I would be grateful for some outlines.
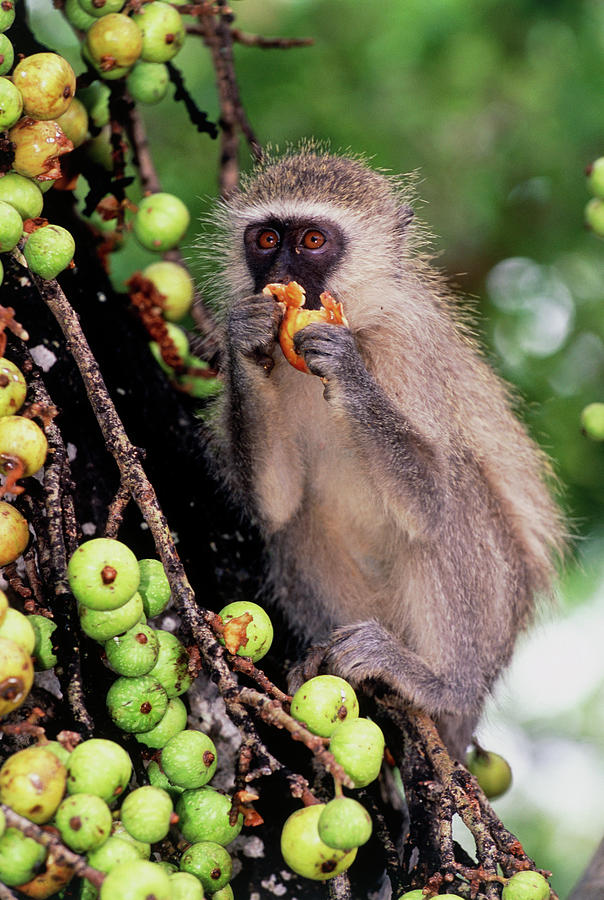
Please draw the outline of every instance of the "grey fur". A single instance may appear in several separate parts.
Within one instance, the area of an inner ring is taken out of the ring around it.
[[[216,459],[233,493],[259,525],[267,542],[270,582],[274,595],[303,641],[330,641],[323,659],[329,669],[354,683],[382,681],[437,718],[451,750],[461,757],[494,680],[510,659],[517,635],[531,622],[538,596],[551,594],[556,559],[564,544],[562,523],[547,486],[550,468],[512,411],[508,390],[485,363],[441,277],[421,251],[423,232],[409,213],[408,197],[399,183],[355,160],[307,150],[264,165],[219,212],[224,234],[224,323],[222,364],[226,387],[216,419]],[[297,346],[315,377],[292,369],[275,343],[279,313],[273,300],[253,293],[254,278],[244,262],[243,233],[250,224],[290,217],[335,222],[346,238],[346,250],[337,269],[326,276],[324,287],[343,303],[350,328],[314,323],[296,334]]]

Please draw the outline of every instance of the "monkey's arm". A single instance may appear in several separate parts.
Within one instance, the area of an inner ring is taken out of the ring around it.
[[[396,407],[366,367],[351,331],[344,326],[325,324],[311,324],[300,330],[294,337],[294,347],[303,357],[310,371],[325,380],[325,398],[336,412],[345,416],[367,460],[369,472],[377,473],[375,483],[387,505],[402,512],[407,520],[410,513],[419,523],[434,524],[441,513],[443,475],[438,450],[426,437],[414,430],[402,411]]]
[[[297,451],[294,442],[287,437],[287,428],[279,426],[284,413],[280,400],[280,393],[271,375],[274,364],[273,354],[282,312],[272,297],[253,295],[236,303],[230,311],[226,325],[224,353],[225,393],[222,412],[223,443],[218,452],[226,454],[226,460],[217,460],[226,473],[231,486],[253,515],[259,516],[271,531],[288,519],[300,501],[302,490],[302,479],[297,461]]]

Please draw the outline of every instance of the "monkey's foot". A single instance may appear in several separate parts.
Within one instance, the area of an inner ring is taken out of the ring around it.
[[[287,677],[288,689],[289,693],[293,695],[304,682],[319,674],[327,651],[330,645],[329,643],[312,645],[304,659],[291,668]]]

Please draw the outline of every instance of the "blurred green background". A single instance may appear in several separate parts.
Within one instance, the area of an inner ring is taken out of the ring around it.
[[[553,885],[565,898],[604,832],[604,445],[590,442],[580,433],[579,414],[585,403],[604,399],[604,245],[583,227],[583,210],[588,198],[584,166],[604,152],[604,2],[592,0],[235,0],[233,6],[240,29],[269,36],[314,37],[314,47],[282,51],[236,46],[236,63],[243,102],[260,142],[283,146],[307,136],[328,139],[334,149],[350,148],[371,157],[375,165],[397,172],[417,172],[420,202],[417,212],[434,234],[433,247],[453,284],[476,304],[478,326],[496,370],[518,387],[529,428],[553,458],[574,539],[572,559],[561,582],[559,609],[544,614],[543,621],[523,643],[488,712],[480,735],[485,745],[507,755],[516,775],[513,790],[495,806],[540,866],[554,871]],[[143,111],[163,187],[187,201],[194,219],[183,250],[194,266],[194,238],[216,192],[218,145],[189,126],[183,106],[168,99]],[[191,35],[176,62],[197,102],[216,121],[219,112],[209,55],[199,38]],[[32,6],[37,33],[77,62],[77,44],[69,28],[43,0]],[[130,243],[114,257],[113,274],[118,284],[152,257]],[[242,147],[242,164],[249,167],[249,153]]]

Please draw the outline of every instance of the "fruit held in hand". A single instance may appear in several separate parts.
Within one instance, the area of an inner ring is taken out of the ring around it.
[[[341,765],[352,780],[357,788],[366,786],[379,775],[383,756],[385,743],[383,734],[379,726],[369,719],[363,718],[357,718],[339,723],[332,733],[329,748],[337,762]]]
[[[352,798],[344,797],[338,797],[326,804],[318,821],[318,830],[319,836],[324,843],[336,849],[347,850],[363,845],[369,840],[372,830],[371,818],[365,808],[357,801]]]
[[[346,870],[353,863],[358,849],[354,848],[348,852],[327,846],[321,839],[318,832],[318,822],[325,808],[325,804],[315,804],[296,811],[285,822],[281,837],[281,851],[286,864],[296,873],[312,880],[325,881]]]
[[[232,861],[230,856],[223,846],[211,841],[205,841],[192,844],[181,857],[180,864],[181,870],[194,875],[201,881],[204,890],[212,894],[226,885],[232,876]]]
[[[148,62],[157,63],[164,63],[172,59],[181,49],[185,36],[185,31],[181,15],[173,6],[160,0],[153,0],[140,7],[138,11],[133,14],[133,19],[141,31],[143,38],[143,44],[141,54],[141,59]]]
[[[21,115],[23,107],[23,103],[21,95],[18,90],[8,78],[0,77],[0,129],[4,130],[10,128],[17,122]]]
[[[109,837],[111,833],[112,819],[111,812],[106,802],[101,798],[95,795],[84,793],[78,793],[67,797],[62,801],[56,813],[55,822],[64,843],[77,853],[86,853],[102,845]]]
[[[46,436],[40,427],[29,418],[16,415],[0,417],[0,470],[6,474],[10,470],[10,457],[17,457],[24,465],[23,476],[31,476],[44,465],[48,447]]]
[[[36,178],[40,181],[57,179],[62,176],[59,157],[73,149],[73,145],[54,121],[41,121],[25,116],[18,121],[9,131],[9,139],[15,146],[15,154],[13,167],[16,172],[27,177]]]
[[[21,217],[16,209],[7,202],[0,200],[0,252],[7,252],[13,249],[16,245],[21,237],[23,229],[23,223]]]
[[[18,510],[5,501],[0,501],[0,566],[5,565],[13,561],[23,553],[29,541],[29,532],[27,522]]]
[[[270,618],[263,608],[257,604],[246,601],[235,601],[225,607],[218,613],[224,624],[224,631],[221,640],[230,652],[250,659],[255,662],[262,658],[269,651],[273,638],[273,628]]]
[[[190,215],[186,206],[179,198],[171,194],[163,192],[159,192],[143,198],[133,221],[133,229],[135,236],[141,245],[147,249],[158,252],[162,252],[174,248],[182,238],[189,224]]]
[[[14,172],[10,172],[0,178],[0,199],[14,206],[23,219],[34,218],[40,215],[43,207],[43,196],[39,188],[32,180]]]
[[[89,793],[100,797],[110,804],[122,794],[131,777],[132,769],[130,758],[124,749],[112,740],[92,738],[76,746],[70,755],[67,767],[67,789],[70,794]]]
[[[118,540],[106,538],[96,538],[85,542],[74,552],[69,561],[67,571],[70,588],[78,601],[85,606],[98,610],[110,610],[117,609],[131,599],[138,589],[140,578],[139,567],[134,553],[124,544]]]
[[[135,678],[120,677],[111,686],[107,694],[107,707],[114,722],[123,730],[129,732],[143,732],[152,728],[159,723],[167,708],[168,698],[163,686],[152,675],[142,675]]]
[[[0,769],[0,800],[18,813],[38,824],[44,823],[51,819],[60,803],[65,790],[67,772],[65,767],[54,754],[40,746],[34,746],[13,754],[4,763]]]
[[[186,789],[195,789],[203,786],[212,778],[216,770],[217,760],[216,748],[212,740],[202,732],[188,729],[179,732],[167,742],[161,753],[161,765],[165,773],[171,782]]]
[[[12,77],[15,85],[22,94],[25,115],[40,120],[55,119],[66,111],[75,93],[75,74],[70,64],[61,56],[55,53],[44,52],[30,55],[21,60],[15,68]]]
[[[548,882],[540,873],[533,871],[526,870],[518,872],[513,876],[509,880],[503,889],[502,896],[502,900],[548,900],[550,893],[550,888]]]
[[[303,722],[313,733],[325,737],[331,736],[337,724],[344,721],[357,718],[359,713],[358,701],[352,686],[341,677],[329,675],[321,675],[310,679],[303,684],[294,695],[291,706],[291,715],[299,721]]]
[[[31,271],[47,280],[53,279],[71,263],[75,250],[75,241],[68,230],[58,225],[49,224],[38,229],[29,235],[23,251],[26,260]]]
[[[510,766],[504,758],[494,752],[474,749],[468,755],[466,762],[467,768],[476,778],[485,795],[491,799],[501,796],[508,790],[512,782],[512,774]]]
[[[120,811],[120,815],[122,823],[126,829],[135,839],[153,844],[164,839],[168,833],[173,812],[172,800],[166,791],[148,784],[133,791],[124,799]]]

